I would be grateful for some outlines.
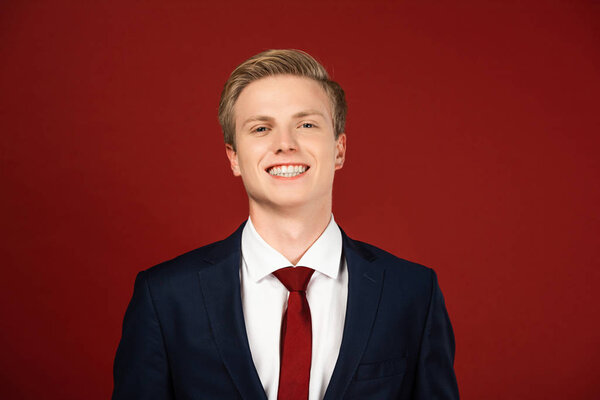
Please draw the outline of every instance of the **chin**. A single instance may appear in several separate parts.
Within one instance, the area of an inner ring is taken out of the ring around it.
[[[300,207],[310,203],[310,199],[303,195],[293,196],[288,194],[284,196],[275,196],[269,200],[272,205],[276,208],[283,209],[289,208],[290,209]]]
[[[302,206],[307,204],[310,202],[306,199],[289,199],[288,197],[288,199],[276,201],[272,202],[279,208],[294,208]]]

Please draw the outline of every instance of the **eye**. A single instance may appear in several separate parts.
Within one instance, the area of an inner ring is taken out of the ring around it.
[[[262,133],[266,132],[268,128],[264,126],[260,126],[258,127],[253,129],[252,132],[258,133]]]
[[[311,128],[315,127],[315,125],[311,123],[306,122],[301,125],[302,128]]]

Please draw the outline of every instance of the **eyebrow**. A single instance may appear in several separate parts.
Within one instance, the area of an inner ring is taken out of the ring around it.
[[[252,116],[245,120],[242,126],[246,126],[248,124],[252,122],[271,122],[275,119],[269,116],[263,115],[255,115],[257,116]],[[316,115],[325,118],[325,116],[322,112],[315,110],[306,110],[295,113],[291,118],[301,118],[313,115]]]
[[[315,110],[306,110],[297,113],[293,115],[293,118],[302,118],[307,116],[316,115],[325,118],[325,116],[322,112]]]
[[[246,126],[249,123],[257,121],[266,122],[273,121],[273,118],[268,116],[260,115],[255,115],[257,116],[252,116],[247,119],[243,122],[242,126]]]

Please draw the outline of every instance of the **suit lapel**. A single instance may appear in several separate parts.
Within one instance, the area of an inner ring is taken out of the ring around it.
[[[221,357],[242,397],[249,399],[266,399],[265,393],[254,365],[249,347],[245,326],[241,301],[239,273],[240,264],[242,224],[235,233],[223,241],[215,245],[210,257],[205,260],[214,265],[200,271],[200,283],[208,316]]]
[[[348,301],[343,335],[339,355],[331,379],[323,400],[336,400],[342,398],[358,366],[367,344],[377,311],[384,277],[384,268],[371,262],[377,259],[375,255],[346,236],[342,230],[344,254],[348,269]]]
[[[241,300],[239,273],[241,250],[241,235],[243,223],[234,234],[214,246],[210,255],[204,260],[213,265],[199,271],[200,283],[208,316],[221,357],[242,397],[250,399],[267,399],[258,374],[253,363],[246,332]],[[324,400],[336,400],[342,398],[357,368],[368,341],[377,311],[384,277],[384,268],[373,262],[377,257],[367,249],[351,239],[342,231],[343,239],[343,249],[348,269],[348,299],[344,330],[340,351]]]

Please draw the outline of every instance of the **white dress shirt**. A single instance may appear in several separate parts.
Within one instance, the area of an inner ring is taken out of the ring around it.
[[[278,391],[280,360],[280,334],[282,318],[287,306],[288,291],[272,273],[278,269],[294,265],[290,261],[264,241],[257,232],[249,218],[242,232],[242,263],[240,271],[241,293],[245,324],[253,361],[266,394],[269,400],[276,400]],[[322,234],[304,254],[297,265],[311,268],[315,270],[307,287],[307,299],[310,307],[312,327],[312,352],[309,391],[309,400],[321,400],[324,396],[336,363],[342,338],[346,309],[348,280],[346,262],[342,257],[342,234],[332,216],[330,222]]]

